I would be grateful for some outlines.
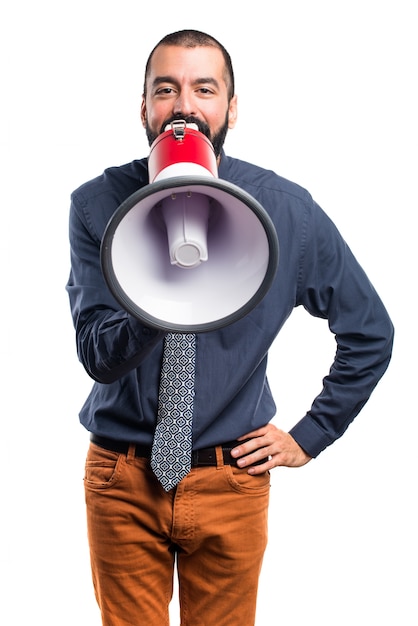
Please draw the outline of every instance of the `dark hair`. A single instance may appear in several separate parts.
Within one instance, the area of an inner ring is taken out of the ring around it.
[[[182,30],[167,35],[157,43],[151,52],[148,58],[145,69],[144,90],[144,95],[146,95],[146,82],[150,69],[151,62],[153,54],[158,47],[167,45],[186,47],[192,48],[200,46],[205,46],[218,48],[221,52],[223,56],[225,64],[225,80],[228,90],[228,97],[229,101],[234,95],[235,91],[235,86],[234,75],[231,58],[229,54],[222,44],[213,37],[200,31],[192,30]]]

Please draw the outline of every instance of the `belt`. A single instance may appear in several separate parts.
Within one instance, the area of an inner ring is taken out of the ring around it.
[[[107,450],[123,454],[127,454],[131,443],[112,439],[94,434],[91,434],[90,439],[91,442]],[[216,447],[210,447],[192,451],[192,467],[217,466]],[[231,456],[231,450],[235,447],[245,442],[236,440],[222,444],[223,462],[227,465],[231,465],[237,467],[237,459]],[[135,444],[135,457],[151,458],[151,447],[139,444]],[[252,464],[259,465],[268,461],[267,457]]]

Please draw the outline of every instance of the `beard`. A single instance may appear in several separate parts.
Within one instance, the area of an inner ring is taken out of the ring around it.
[[[217,133],[212,136],[208,125],[204,122],[193,116],[183,116],[180,113],[167,119],[162,125],[159,132],[155,133],[149,126],[147,120],[145,130],[150,147],[159,135],[163,133],[167,125],[177,120],[183,120],[188,124],[193,123],[197,125],[199,131],[207,137],[212,143],[216,157],[218,158],[221,152],[228,130],[228,113],[226,116],[223,124]]]

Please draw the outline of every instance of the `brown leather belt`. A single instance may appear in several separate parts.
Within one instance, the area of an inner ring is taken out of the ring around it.
[[[93,434],[91,434],[90,439],[92,443],[107,450],[123,454],[127,454],[131,443],[112,439]],[[192,467],[217,466],[216,447],[210,447],[192,451]],[[227,465],[231,465],[237,467],[237,460],[231,456],[231,450],[244,442],[236,440],[222,444],[223,462]],[[139,444],[135,444],[135,457],[144,457],[149,459],[151,455],[151,447]],[[255,465],[260,465],[268,461],[267,457],[252,464]]]

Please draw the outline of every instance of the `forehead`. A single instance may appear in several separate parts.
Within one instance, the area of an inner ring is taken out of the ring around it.
[[[195,81],[201,78],[213,78],[223,85],[226,85],[226,70],[224,60],[222,53],[218,48],[209,46],[197,46],[192,48],[180,46],[169,46],[163,45],[156,48],[151,59],[147,79],[147,83],[149,87],[157,77],[172,77],[180,82],[187,81]]]

